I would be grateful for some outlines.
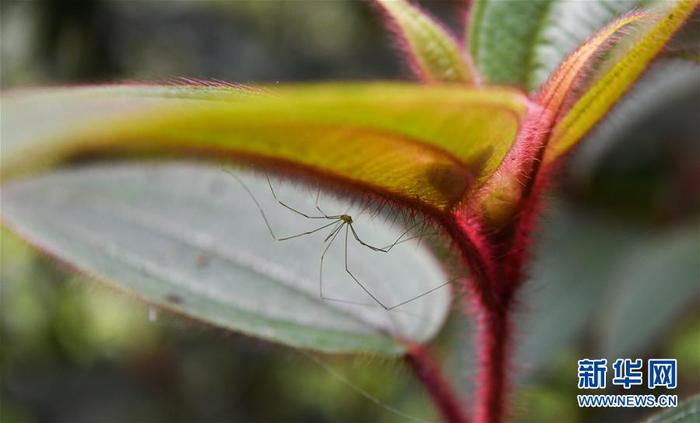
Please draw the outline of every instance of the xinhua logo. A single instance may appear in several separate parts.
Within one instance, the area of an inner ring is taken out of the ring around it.
[[[647,364],[647,387],[651,389],[660,388],[673,389],[677,387],[677,359],[648,359]],[[585,359],[578,360],[578,389],[602,389],[606,388],[608,365],[607,359]],[[644,380],[643,359],[619,358],[613,362],[612,367],[613,372],[612,385],[622,386],[626,390],[635,385],[642,385]]]
[[[642,359],[619,358],[611,363],[612,372],[611,385],[620,386],[626,390],[630,389],[634,386],[644,385],[646,374],[646,385],[649,390],[660,388],[673,389],[677,388],[677,359],[648,359],[646,369]],[[579,407],[676,407],[678,402],[677,395],[661,394],[649,394],[642,395],[577,395]],[[608,359],[592,359],[586,358],[578,361],[578,389],[606,389],[608,366]]]

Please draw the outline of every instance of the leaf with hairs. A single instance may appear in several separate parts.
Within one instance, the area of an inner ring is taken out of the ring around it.
[[[698,0],[680,0],[668,6],[652,20],[652,26],[640,36],[638,40],[621,58],[617,60],[612,68],[594,82],[555,125],[544,156],[544,164],[551,163],[569,151],[595,125],[604,117],[617,102],[633,85],[647,69],[652,60],[658,56],[672,37],[682,26],[698,6]]]
[[[320,257],[325,245],[323,239],[333,228],[281,243],[271,238],[258,208],[236,179],[218,167],[189,163],[154,164],[130,163],[114,165],[98,164],[10,182],[2,187],[3,223],[39,249],[108,284],[148,302],[207,323],[285,345],[333,353],[372,353],[393,356],[404,354],[403,339],[418,343],[428,342],[439,331],[451,306],[449,286],[387,312],[362,290],[345,271],[344,254],[348,254],[348,269],[390,307],[438,286],[448,280],[439,263],[424,249],[416,248],[416,241],[399,244],[387,254],[372,251],[352,241],[346,249],[342,232],[327,252],[320,280]],[[329,221],[304,219],[276,203],[264,177],[239,170],[235,173],[256,196],[277,234],[286,235],[308,231]],[[365,241],[384,246],[398,238],[403,230],[368,215],[360,216],[360,207],[322,195],[320,203],[329,213],[352,213],[358,231]],[[278,189],[279,197],[308,213],[315,210],[315,194],[286,184]],[[325,295],[344,302],[322,300],[319,290],[322,279]]]
[[[471,62],[467,54],[463,53],[451,35],[436,21],[416,6],[405,0],[375,0],[386,14],[391,26],[393,26],[397,35],[400,39],[415,72],[421,79],[430,82],[453,82],[474,83],[478,78],[471,66]]]
[[[534,92],[545,82],[565,58],[589,37],[605,25],[626,12],[646,6],[652,2],[643,0],[610,0],[602,2],[586,2],[551,0],[475,0],[471,14],[468,36],[468,44],[476,66],[487,81],[499,84],[515,85]]]
[[[425,87],[399,84],[344,84],[289,87],[258,93],[227,88],[127,86],[24,91],[6,94],[3,99],[3,152],[0,171],[4,179],[79,159],[131,157],[197,157],[220,161],[234,159],[258,163],[279,172],[311,174],[319,179],[410,204],[427,212],[443,213],[463,199],[474,181],[483,181],[493,172],[509,149],[527,107],[527,100],[517,92],[501,89],[456,89],[446,86]]]

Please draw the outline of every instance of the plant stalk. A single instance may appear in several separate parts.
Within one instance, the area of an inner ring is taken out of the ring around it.
[[[510,348],[510,342],[511,332],[508,308],[497,310],[484,310],[482,306],[478,321],[479,325],[476,337],[479,359],[479,368],[476,383],[476,394],[474,407],[475,411],[474,418],[475,423],[499,423],[504,421],[507,411],[508,365],[509,367],[508,355]]]
[[[407,351],[406,360],[431,397],[435,405],[441,414],[444,421],[448,423],[467,423],[469,419],[466,412],[463,407],[460,400],[443,375],[440,369],[430,356],[428,352],[423,346],[411,343],[407,343]]]
[[[464,281],[465,294],[473,306],[473,314],[478,326],[475,343],[479,360],[472,417],[475,423],[502,423],[507,415],[507,401],[509,354],[511,345],[510,306],[517,283],[509,283],[509,278],[519,278],[519,272],[509,272],[510,268],[519,266],[519,261],[509,256],[521,254],[521,248],[515,248],[509,243],[501,244],[486,236],[481,222],[467,213],[457,212],[452,221],[448,221],[445,227],[450,234],[470,269],[471,276]],[[506,250],[499,252],[494,246],[509,245]],[[498,261],[495,257],[502,257]]]

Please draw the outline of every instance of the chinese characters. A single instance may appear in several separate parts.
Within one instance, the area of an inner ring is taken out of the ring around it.
[[[646,368],[647,386],[650,389],[660,388],[673,389],[677,387],[677,359],[648,359]],[[606,389],[608,365],[607,359],[584,359],[578,360],[578,389]],[[629,389],[634,386],[643,384],[644,378],[643,359],[619,358],[612,363],[613,377],[611,381],[612,385],[621,386],[625,389]]]

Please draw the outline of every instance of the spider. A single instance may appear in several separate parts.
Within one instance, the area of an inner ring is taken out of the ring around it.
[[[345,271],[366,294],[384,310],[390,311],[421,298],[455,281],[451,280],[422,293],[390,306],[381,301],[364,283],[353,274],[348,265],[348,241],[351,236],[361,245],[375,252],[388,253],[398,244],[420,237],[420,235],[405,238],[418,224],[414,224],[407,229],[392,243],[383,247],[372,245],[362,240],[354,226],[355,221],[351,215],[345,213],[334,215],[330,215],[323,211],[319,204],[320,188],[316,195],[315,208],[321,215],[311,215],[298,210],[282,201],[278,197],[268,176],[266,177],[268,185],[274,199],[278,204],[296,214],[310,220],[325,220],[329,222],[314,229],[293,235],[280,237],[274,232],[262,207],[253,193],[238,175],[227,169],[223,169],[228,173],[241,185],[256,206],[272,238],[276,241],[281,242],[313,234],[326,229],[330,231],[323,241],[326,245],[320,257],[319,274],[319,295],[322,300],[366,305],[352,301],[328,297],[324,295],[323,286],[323,265],[326,254],[338,236],[343,233],[345,246],[344,255],[344,263]]]

